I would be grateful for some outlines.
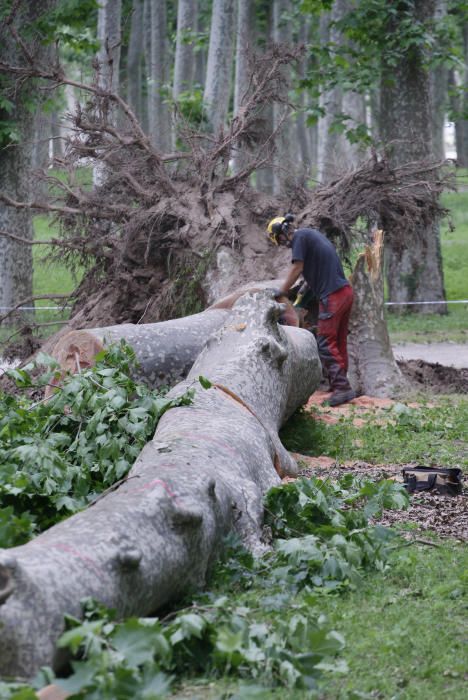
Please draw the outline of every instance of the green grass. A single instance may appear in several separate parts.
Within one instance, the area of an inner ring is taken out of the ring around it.
[[[306,691],[280,688],[249,695],[238,681],[226,679],[215,681],[204,679],[184,684],[170,697],[194,700],[232,698],[248,698],[305,700],[311,698],[326,700],[390,699],[399,700],[463,700],[466,696],[465,676],[467,663],[466,647],[467,619],[468,548],[451,540],[438,547],[436,539],[433,546],[397,544],[386,571],[367,575],[359,587],[343,595],[323,595],[315,598],[308,596],[310,615],[324,614],[331,629],[338,630],[345,637],[345,648],[339,657],[346,661],[349,669],[346,674],[325,674],[316,695]],[[250,592],[238,595],[238,605],[254,608],[257,622],[270,618],[274,613],[261,612],[266,594],[259,579]],[[304,604],[307,593],[291,597],[280,613],[286,618],[293,616],[296,608]]]
[[[338,424],[328,424],[315,420],[313,412],[299,411],[293,416],[281,432],[281,439],[288,450],[311,456],[326,455],[335,458],[339,461],[354,460],[377,464],[397,464],[416,462],[428,465],[457,466],[468,468],[468,398],[447,398],[439,401],[436,406],[422,406],[412,409],[403,404],[397,404],[379,414],[369,413],[363,426],[357,427],[352,424],[352,415],[348,418],[343,417]]]
[[[468,661],[466,644],[467,628],[467,591],[468,547],[446,541],[441,548],[413,546],[396,551],[388,571],[368,577],[361,588],[339,599],[331,597],[324,599],[321,608],[333,627],[340,629],[348,643],[344,654],[349,666],[349,673],[342,679],[333,678],[325,684],[322,697],[328,700],[367,698],[422,700],[445,698],[456,700],[466,698],[465,676]]]
[[[447,342],[464,343],[468,342],[468,304],[458,305],[448,305],[448,315],[409,313],[399,316],[386,312],[386,316],[391,342],[395,344],[409,342],[423,343],[438,342]],[[457,298],[468,298],[465,292],[465,296]]]
[[[468,176],[463,172],[458,179],[459,192],[444,193],[442,202],[450,209],[454,231],[450,231],[446,221],[441,228],[441,246],[445,287],[448,300],[468,299]],[[388,327],[392,342],[441,342],[449,340],[455,342],[468,342],[468,304],[449,304],[447,316],[413,313],[398,315],[386,312]]]

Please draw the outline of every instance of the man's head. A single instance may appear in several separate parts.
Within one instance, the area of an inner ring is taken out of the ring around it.
[[[276,217],[270,221],[267,227],[267,234],[272,243],[276,245],[290,245],[293,233],[293,228],[292,224],[294,220],[294,217],[290,212],[284,216]]]

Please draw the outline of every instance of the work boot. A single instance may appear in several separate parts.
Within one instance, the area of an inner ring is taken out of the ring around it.
[[[351,401],[356,398],[356,393],[352,388],[347,390],[335,390],[332,394],[330,398],[323,404],[329,406],[334,407]]]

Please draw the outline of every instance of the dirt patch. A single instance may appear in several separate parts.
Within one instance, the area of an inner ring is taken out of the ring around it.
[[[442,365],[438,363],[425,362],[424,360],[410,360],[397,362],[405,378],[410,382],[412,386],[418,389],[427,389],[436,394],[464,393],[468,393],[468,368],[463,368],[459,369]]]
[[[440,495],[434,492],[424,492],[410,495],[410,507],[406,510],[386,510],[378,522],[383,525],[390,527],[401,524],[410,524],[411,528],[403,535],[410,539],[416,536],[423,536],[429,532],[435,532],[440,538],[452,538],[464,542],[468,541],[468,488],[465,484],[463,493],[457,496],[448,496]],[[299,474],[308,478],[313,477],[324,479],[336,479],[350,473],[373,480],[390,479],[402,482],[401,472],[404,467],[415,466],[410,464],[390,465],[373,465],[363,462],[351,462],[340,464],[328,457],[310,457],[297,454],[292,455],[305,466]]]

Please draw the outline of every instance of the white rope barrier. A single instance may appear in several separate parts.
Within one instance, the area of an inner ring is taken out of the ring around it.
[[[416,305],[450,304],[468,304],[468,298],[463,300],[449,300],[427,301],[392,302],[384,302],[384,306],[395,306],[399,305],[403,306]],[[62,311],[64,307],[52,306],[39,306],[35,307],[31,306],[25,306],[16,308],[17,311],[26,311],[31,310],[36,311],[49,310]],[[14,309],[16,307],[0,307],[0,311],[9,311]]]
[[[384,305],[389,306],[404,305],[402,306],[415,305],[420,305],[443,304],[468,304],[468,299],[463,300],[450,300],[428,301],[423,301],[401,302],[384,302]]]
[[[35,307],[31,306],[24,306],[20,307],[0,307],[0,311],[9,311],[14,309],[18,311],[22,311],[33,310],[37,311],[42,310],[63,310],[63,307],[51,306],[39,306]]]

